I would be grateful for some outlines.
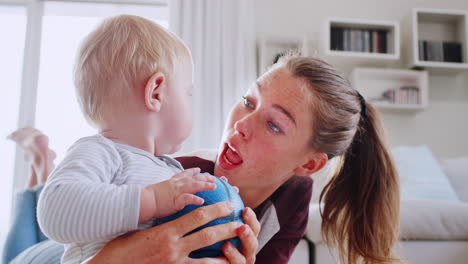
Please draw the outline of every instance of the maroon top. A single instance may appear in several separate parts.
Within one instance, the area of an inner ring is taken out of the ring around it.
[[[275,206],[278,220],[280,225],[280,229],[265,245],[256,256],[256,263],[263,264],[281,264],[288,263],[289,259],[298,243],[305,233],[308,221],[309,209],[309,205],[312,193],[312,179],[309,177],[302,177],[294,176],[274,192],[270,197],[254,210],[259,220],[262,218],[263,214],[271,203]],[[193,156],[190,157],[180,157],[176,158],[182,165],[185,168],[199,167],[202,172],[214,174],[214,162]]]

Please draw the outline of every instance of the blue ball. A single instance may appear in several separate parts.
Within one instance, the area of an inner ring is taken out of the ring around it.
[[[194,210],[200,207],[213,204],[224,201],[229,201],[233,204],[234,208],[233,212],[229,215],[225,217],[216,219],[186,234],[185,236],[207,227],[226,223],[234,221],[244,223],[242,219],[242,213],[244,206],[242,199],[233,187],[228,183],[216,177],[216,181],[215,182],[217,186],[215,190],[198,192],[194,194],[204,199],[204,205],[187,205],[181,210],[172,215],[162,218],[156,219],[156,223],[159,224],[165,223],[171,221],[189,213]],[[231,242],[234,246],[239,247],[241,243],[238,237],[218,242],[209,246],[191,252],[189,256],[193,258],[214,257],[223,256],[222,249],[222,245],[226,242]],[[206,175],[210,174],[204,173]]]

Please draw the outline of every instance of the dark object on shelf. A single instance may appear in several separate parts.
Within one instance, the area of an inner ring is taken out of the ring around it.
[[[450,62],[461,63],[463,62],[462,55],[462,48],[461,43],[455,42],[430,41],[425,40],[419,40],[418,45],[419,53],[418,51],[419,60],[424,61]]]
[[[462,47],[460,43],[452,42],[444,42],[443,45],[444,61],[447,62],[456,62],[461,63],[462,61]]]
[[[331,40],[330,38],[331,48],[333,50],[344,50],[343,43],[344,39],[343,41],[343,28],[336,27],[332,27],[331,30]]]
[[[377,51],[380,53],[387,53],[388,46],[387,43],[387,39],[388,31],[379,30],[378,32],[379,40],[379,48],[381,48]]]
[[[359,29],[353,28],[347,28],[336,26],[331,26],[330,31],[330,50],[341,51],[361,52],[370,53],[382,53],[386,54],[389,53],[389,43],[388,45],[390,31],[386,30]]]

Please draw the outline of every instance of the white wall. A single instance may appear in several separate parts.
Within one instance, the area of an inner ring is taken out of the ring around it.
[[[258,37],[278,36],[293,37],[306,36],[309,40],[309,53],[318,57],[324,58],[322,46],[324,35],[325,19],[332,17],[400,21],[401,32],[404,30],[403,18],[408,16],[411,8],[432,8],[468,10],[468,1],[464,0],[395,0],[391,1],[381,0],[329,0],[323,1],[301,0],[256,0],[256,29]],[[429,75],[430,97],[429,108],[425,111],[414,113],[394,113],[384,112],[383,116],[391,146],[427,144],[439,159],[468,155],[468,72],[457,75]],[[347,74],[350,74],[351,66],[342,60],[328,60]],[[386,67],[405,68],[404,63],[404,51],[400,60]],[[410,47],[410,42],[403,38],[402,50]]]

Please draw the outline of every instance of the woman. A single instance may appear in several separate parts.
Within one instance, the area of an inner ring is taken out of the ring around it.
[[[224,250],[227,259],[210,259],[205,263],[227,261],[234,263],[268,263],[286,263],[305,230],[307,224],[308,206],[311,193],[311,181],[309,175],[321,169],[328,160],[341,155],[344,164],[325,188],[321,196],[324,202],[322,228],[324,240],[330,245],[338,248],[341,260],[350,263],[386,263],[399,260],[392,253],[398,235],[399,215],[399,193],[398,178],[390,155],[384,143],[380,120],[374,108],[365,102],[358,92],[351,88],[347,80],[331,66],[319,60],[288,55],[257,80],[256,84],[231,111],[216,162],[186,157],[180,161],[185,167],[197,165],[207,172],[226,176],[231,184],[239,187],[241,196],[247,206],[253,208],[262,225],[262,230],[258,237],[259,253],[253,254],[257,245],[249,239],[258,234],[254,222],[250,221],[249,228],[245,228],[246,236],[242,237],[244,232],[238,231],[247,245],[239,252],[226,243]],[[172,229],[160,226],[112,240],[90,263],[127,263],[129,259],[139,261],[156,260],[162,263],[190,263],[186,256],[188,250],[155,250],[162,241],[177,248],[177,235],[167,233]],[[205,242],[214,239],[213,234],[205,234]],[[201,213],[193,219],[208,219],[205,214]],[[212,212],[222,210],[216,207]]]
[[[266,73],[257,80],[256,85],[249,90],[243,100],[233,108],[230,114],[214,169],[214,175],[225,175],[232,184],[239,187],[241,196],[247,206],[254,208],[261,222],[266,220],[262,212],[274,207],[278,217],[280,229],[257,254],[258,263],[286,263],[306,228],[308,207],[310,190],[307,176],[321,169],[330,158],[343,156],[343,166],[328,184],[320,196],[325,205],[322,214],[322,233],[327,245],[338,248],[342,262],[356,263],[360,260],[364,263],[385,263],[399,261],[392,253],[399,231],[399,191],[398,176],[391,157],[385,145],[381,121],[376,111],[357,91],[352,88],[347,80],[331,66],[317,59],[290,56],[283,58]],[[259,235],[259,248],[263,244]],[[299,199],[308,195],[307,200]]]

